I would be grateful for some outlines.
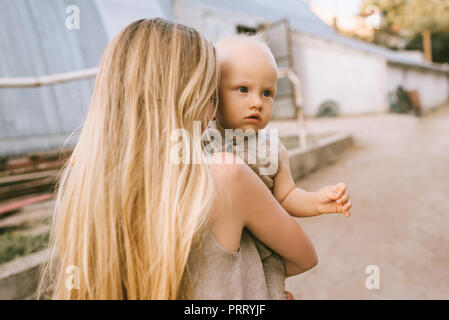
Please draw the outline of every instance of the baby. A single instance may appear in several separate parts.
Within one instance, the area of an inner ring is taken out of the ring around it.
[[[271,118],[274,99],[276,93],[277,73],[277,67],[274,57],[266,44],[254,37],[244,36],[232,36],[220,40],[216,45],[221,74],[221,78],[219,90],[219,105],[215,124],[223,129],[240,129],[244,132],[253,130],[257,133],[266,127]],[[260,173],[261,164],[248,164],[264,182],[284,209],[291,215],[295,217],[309,217],[327,213],[342,213],[349,217],[351,205],[346,185],[342,183],[324,187],[316,192],[308,192],[296,187],[290,171],[288,154],[286,149],[277,138],[279,153],[277,171],[271,174],[272,180]],[[268,136],[267,149],[273,141]]]
[[[277,75],[277,67],[274,57],[266,44],[254,37],[244,36],[232,36],[220,40],[216,45],[218,60],[220,67],[221,76],[219,91],[219,105],[215,121],[210,122],[212,126],[218,129],[224,135],[225,129],[240,129],[244,132],[255,132],[258,138],[260,130],[265,128],[270,120],[276,91]],[[268,174],[261,174],[262,165],[258,162],[248,163],[248,158],[242,158],[263,181],[271,191],[280,204],[293,217],[309,217],[329,213],[342,213],[349,217],[351,204],[345,183],[341,183],[324,187],[316,192],[308,192],[296,186],[291,175],[287,150],[278,139],[274,141],[268,135],[266,147],[268,148],[274,142],[278,144],[278,148],[273,148],[279,155],[274,159],[278,161],[275,172]],[[264,268],[276,268],[282,261],[279,256],[273,255],[270,261],[266,261]],[[256,245],[261,256],[271,257],[266,252],[272,252],[258,241]],[[286,291],[286,299],[293,299],[292,295]],[[270,157],[272,151],[270,147]]]

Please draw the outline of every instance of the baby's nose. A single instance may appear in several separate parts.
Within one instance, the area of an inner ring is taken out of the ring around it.
[[[258,110],[262,109],[263,105],[263,103],[261,99],[260,98],[256,98],[252,101],[251,108],[254,109],[258,109]]]

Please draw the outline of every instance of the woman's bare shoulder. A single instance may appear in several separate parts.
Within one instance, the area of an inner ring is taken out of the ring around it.
[[[220,152],[214,154],[212,158],[212,166],[214,177],[216,181],[222,184],[232,182],[235,177],[243,170],[243,166],[246,165],[243,161],[234,154],[229,152]]]
[[[255,199],[259,199],[263,196],[268,196],[269,191],[261,180],[245,162],[234,154],[225,152],[215,154],[213,159],[212,168],[213,175],[217,189],[218,196],[215,207],[215,211],[223,217],[221,221],[232,220],[234,225],[243,228],[247,222],[247,210],[250,203]],[[267,194],[262,195],[260,191],[266,191]]]
[[[212,166],[213,176],[217,187],[218,197],[211,211],[209,226],[213,235],[225,250],[232,252],[237,252],[240,246],[240,242],[244,225],[244,219],[235,208],[237,197],[236,189],[238,178],[242,173],[244,162],[243,164],[231,153],[218,153],[213,156]]]

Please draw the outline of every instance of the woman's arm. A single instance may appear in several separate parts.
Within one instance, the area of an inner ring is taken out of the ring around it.
[[[311,242],[300,226],[297,223],[280,205],[256,174],[244,163],[236,163],[234,164],[224,164],[214,165],[216,175],[220,181],[222,191],[228,194],[232,204],[234,219],[240,219],[243,226],[247,227],[252,234],[261,241],[284,258],[286,269],[286,277],[304,272],[312,268],[317,264],[318,260],[315,250]]]

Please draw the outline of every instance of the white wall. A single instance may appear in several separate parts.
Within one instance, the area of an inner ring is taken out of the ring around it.
[[[449,101],[449,75],[439,72],[429,70],[406,67],[406,66],[395,65],[389,64],[387,68],[387,92],[394,91],[400,84],[406,91],[416,90],[418,91],[422,109],[425,112],[430,110],[434,107],[443,103]]]
[[[335,100],[340,107],[340,114],[356,114],[376,112],[385,112],[388,108],[388,102],[385,95],[386,61],[383,57],[368,53],[298,32],[292,32],[294,62],[296,71],[301,79],[304,104],[304,113],[308,116],[315,116],[321,104],[327,100]]]
[[[175,20],[179,23],[185,24],[198,30],[206,38],[211,41],[215,41],[225,35],[231,35],[236,33],[236,26],[240,24],[251,27],[255,27],[260,23],[265,22],[261,17],[251,16],[245,14],[233,11],[229,11],[224,9],[219,9],[215,7],[209,9],[206,4],[195,3],[191,3],[186,0],[177,0],[172,3],[173,7],[173,15]]]

